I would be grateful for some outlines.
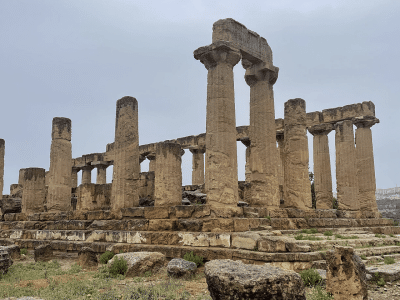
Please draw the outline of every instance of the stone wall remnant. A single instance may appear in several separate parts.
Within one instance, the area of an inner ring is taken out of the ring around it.
[[[41,168],[27,168],[23,169],[24,173],[24,180],[22,198],[22,213],[29,214],[43,212],[46,199],[45,178],[45,169]]]
[[[305,210],[311,209],[312,205],[309,176],[308,171],[309,156],[308,149],[308,142],[306,124],[306,105],[305,100],[298,98],[285,101],[284,118],[284,129],[285,151],[284,182],[284,207],[291,208],[297,208]]]
[[[140,168],[139,159],[138,115],[138,103],[136,99],[132,97],[127,96],[118,100],[116,106],[116,122],[115,131],[114,154],[114,159],[111,206],[113,210],[130,207],[139,207],[139,201],[138,185]]]
[[[52,139],[50,155],[50,166],[48,176],[48,186],[47,207],[47,211],[67,211],[71,210],[71,192],[72,160],[71,137],[71,120],[67,118],[55,117],[52,123]]]
[[[155,201],[154,206],[170,206],[181,205],[182,197],[182,182],[181,159],[182,150],[180,145],[176,143],[163,142],[158,144],[156,153],[155,182],[155,186],[154,197]]]

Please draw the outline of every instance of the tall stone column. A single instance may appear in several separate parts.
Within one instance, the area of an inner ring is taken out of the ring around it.
[[[97,170],[96,184],[105,184],[107,183],[106,176],[106,172],[107,168],[109,165],[108,163],[104,161],[99,161],[101,162],[92,162],[92,166],[94,166]]]
[[[123,97],[117,101],[116,108],[116,125],[115,129],[114,156],[112,191],[111,204],[113,210],[130,207],[135,207],[139,206],[139,172],[140,168],[139,159],[138,115],[138,103],[136,99],[132,97]]]
[[[4,183],[4,166],[5,148],[5,141],[4,139],[0,139],[0,200],[2,199],[2,195]]]
[[[353,124],[351,120],[346,120],[335,123],[335,137],[336,159],[336,174],[337,192],[338,208],[341,210],[359,210],[360,207],[358,197],[358,183],[357,174],[356,157],[354,139]]]
[[[239,199],[238,190],[237,157],[234,86],[233,68],[239,61],[241,57],[240,51],[232,47],[229,42],[220,41],[198,49],[194,53],[194,57],[202,62],[208,71],[207,86],[207,108],[206,131],[206,145],[205,184],[207,196],[207,203],[212,206],[214,211],[227,208],[233,213],[238,210],[237,204]],[[229,217],[230,212],[225,216]]]
[[[380,121],[374,117],[355,118],[353,121],[357,128],[355,134],[355,135],[357,166],[357,173],[359,193],[358,197],[361,210],[374,211],[378,211],[375,193],[376,191],[376,184],[374,162],[373,147],[371,127]]]
[[[296,208],[306,210],[312,208],[311,190],[308,171],[309,156],[308,147],[308,142],[306,124],[306,105],[305,100],[298,98],[285,101],[284,114],[284,125],[285,147],[284,190],[284,207],[291,208]]]
[[[333,124],[320,124],[312,126],[308,130],[313,136],[313,151],[314,173],[314,185],[316,200],[316,209],[332,209],[333,205],[332,200],[333,200],[332,185],[332,179],[330,161],[329,146],[328,135],[333,129]]]
[[[156,155],[155,153],[151,153],[146,156],[149,161],[149,172],[155,172],[156,164]]]
[[[181,205],[182,201],[182,183],[181,160],[181,147],[178,143],[165,142],[161,142],[157,144],[156,154],[155,183],[155,193],[154,191],[155,206],[172,206]]]
[[[89,165],[84,165],[86,166],[81,167],[82,173],[81,184],[84,184],[91,183],[91,173],[93,169],[93,166]]]
[[[76,167],[72,167],[71,183],[71,187],[74,188],[76,188],[78,185],[78,173],[80,170],[80,168]]]
[[[71,192],[72,160],[71,137],[71,120],[67,118],[61,118],[57,117],[53,118],[52,127],[52,139],[50,155],[50,166],[48,176],[48,186],[47,207],[47,211],[66,211],[71,210]]]
[[[284,143],[284,130],[279,130],[281,131],[277,131],[276,138],[278,146],[277,148],[278,156],[278,176],[279,192],[280,200],[284,200],[284,174],[285,156],[284,152],[285,148]]]
[[[41,168],[27,168],[23,170],[24,176],[22,198],[22,213],[31,214],[45,211],[44,210],[45,198],[45,169]]]
[[[200,185],[204,184],[204,159],[205,147],[199,148],[195,148],[189,149],[193,156],[192,157],[192,185]]]
[[[243,60],[243,65],[246,69],[245,79],[250,88],[250,118],[249,135],[251,142],[250,171],[251,169],[251,206],[263,206],[271,208],[279,208],[279,189],[277,173],[278,163],[276,140],[276,132],[274,102],[273,85],[277,79],[279,69],[265,63],[251,64],[248,60]]]

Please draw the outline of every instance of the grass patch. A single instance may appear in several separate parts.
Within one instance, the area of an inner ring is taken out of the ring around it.
[[[394,234],[389,234],[389,236],[393,238],[394,236],[395,238]]]
[[[320,286],[316,286],[309,291],[306,296],[307,300],[332,300],[334,299],[333,296]]]
[[[327,230],[329,231],[325,231],[324,234],[326,236],[333,236],[333,234],[332,230]]]
[[[373,277],[373,281],[379,286],[383,287],[386,283],[384,279],[380,276],[378,272],[374,273]]]
[[[27,255],[28,254],[28,250],[26,248],[22,248],[21,250],[20,248],[20,255]]]
[[[324,238],[313,236],[305,236],[302,234],[298,234],[300,235],[296,235],[294,238],[297,240],[309,240],[314,241],[321,240]]]
[[[386,238],[386,236],[382,234],[375,234],[375,237],[380,238]]]
[[[395,260],[391,257],[385,257],[384,259],[384,263],[387,264],[394,264],[395,262]]]
[[[344,236],[339,234],[335,234],[335,238],[338,239],[357,239],[360,237],[356,236]]]
[[[306,286],[315,286],[318,284],[322,283],[322,278],[318,272],[313,268],[310,269],[302,271],[299,273],[303,281]]]
[[[361,257],[360,255],[361,259],[366,260],[367,259],[366,255],[361,255]]]
[[[193,252],[193,251],[186,253],[183,258],[184,260],[189,261],[196,263],[197,267],[198,267],[204,264],[203,261],[203,257],[198,255],[194,255]],[[256,251],[255,249],[254,251]]]
[[[312,228],[310,229],[303,229],[302,228],[301,233],[308,234],[314,234],[318,233],[318,230],[316,228]]]

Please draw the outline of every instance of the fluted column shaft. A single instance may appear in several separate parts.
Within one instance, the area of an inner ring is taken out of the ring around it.
[[[338,208],[342,210],[359,210],[358,189],[356,158],[354,139],[353,123],[350,119],[335,123],[335,137],[336,159],[336,174],[337,192]]]
[[[48,175],[48,185],[47,208],[48,211],[66,211],[71,210],[71,204],[72,160],[71,131],[71,120],[67,118],[56,118],[53,119],[52,128],[52,139],[50,155],[50,166]]]
[[[2,195],[4,183],[4,166],[5,148],[5,141],[4,139],[0,139],[0,199],[2,199]]]
[[[91,173],[93,169],[93,167],[89,165],[81,167],[82,173],[81,183],[84,184],[91,183]]]
[[[264,206],[272,208],[279,208],[279,188],[277,174],[278,162],[276,142],[276,135],[273,84],[276,82],[278,74],[278,68],[272,68],[261,63],[254,65],[248,65],[245,76],[246,83],[250,86],[250,116],[249,137],[251,141],[250,149],[251,191],[251,206]]]
[[[330,162],[329,145],[328,134],[332,131],[333,127],[331,124],[323,124],[319,125],[316,125],[309,128],[309,132],[313,135],[313,155],[314,169],[314,187],[316,199],[316,209],[332,209],[333,205],[332,200],[333,200],[332,185],[332,179]]]
[[[203,149],[189,149],[192,154],[192,185],[200,185],[204,184],[204,158],[205,148],[201,148]]]
[[[364,117],[365,118],[353,120],[357,127],[355,135],[357,166],[357,172],[359,193],[358,197],[361,210],[374,211],[378,211],[377,206],[375,193],[376,191],[376,183],[374,163],[373,146],[371,127],[375,124],[380,122],[379,120],[373,117],[370,118]]]
[[[78,173],[80,170],[80,168],[74,167],[72,169],[71,182],[71,186],[72,188],[76,188],[78,185]]]
[[[278,156],[278,176],[279,192],[280,200],[283,200],[284,196],[284,167],[285,163],[284,152],[285,148],[284,141],[284,134],[283,130],[279,132],[277,132],[276,138],[278,146],[277,148]]]
[[[45,169],[41,168],[25,168],[27,169],[22,169],[24,178],[23,183],[22,201],[21,206],[22,213],[31,214],[45,211],[44,210],[45,198]]]
[[[179,144],[166,142],[161,142],[157,144],[156,156],[155,181],[155,190],[154,194],[155,202],[154,206],[172,206],[181,205],[182,201],[182,183],[181,160],[181,147]]]
[[[308,168],[309,158],[307,133],[306,124],[306,105],[305,100],[298,98],[285,101],[284,120],[285,152],[285,161],[284,178],[285,182],[284,187],[284,207],[304,209],[312,209],[311,188],[309,179]]]
[[[195,51],[194,56],[202,62],[208,70],[207,85],[207,108],[206,131],[206,150],[205,182],[207,197],[207,203],[215,207],[229,207],[237,209],[237,203],[239,199],[238,190],[237,157],[236,132],[235,109],[234,88],[233,67],[239,62],[241,55],[239,51],[230,47],[228,42],[218,42],[209,46],[202,47]]]
[[[115,131],[114,154],[115,152],[114,161],[112,187],[111,206],[113,210],[117,210],[121,208],[134,207],[139,206],[139,174],[140,170],[139,157],[138,115],[138,103],[135,98],[126,96],[118,100],[116,106],[116,122]]]

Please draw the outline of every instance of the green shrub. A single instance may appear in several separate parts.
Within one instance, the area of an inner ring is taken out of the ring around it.
[[[267,218],[269,220],[271,220],[271,217],[269,216],[264,217]]]
[[[110,274],[114,277],[115,277],[120,274],[121,275],[125,275],[128,269],[127,262],[123,257],[116,257],[112,263],[109,269]]]
[[[361,255],[361,257],[360,255],[361,259],[366,260],[367,259],[366,255]]]
[[[294,237],[297,240],[312,240],[310,241],[322,240],[322,238],[321,237],[313,236],[303,236],[303,234],[300,234]]]
[[[386,284],[385,280],[382,278],[380,276],[378,272],[374,273],[374,275],[373,280],[375,281],[377,285],[382,287],[383,286]]]
[[[196,263],[197,267],[203,265],[203,257],[201,256],[195,255],[194,256],[193,251],[186,253],[183,258],[184,260],[189,261]]]
[[[395,260],[391,257],[385,257],[384,259],[384,263],[387,264],[394,264],[395,262]]]
[[[335,238],[340,239],[357,239],[360,237],[356,236],[343,236],[339,234],[335,234]]]
[[[332,230],[327,230],[329,231],[325,231],[324,234],[326,236],[332,236],[333,234]]]
[[[20,254],[23,255],[27,255],[28,253],[27,249],[26,248],[22,248],[21,250],[20,248]]]
[[[394,234],[389,234],[390,237],[394,237]]]
[[[382,238],[386,238],[386,236],[382,234],[375,234],[375,237]]]
[[[294,237],[296,240],[303,240],[304,236],[301,234],[298,235]]]
[[[100,263],[105,264],[107,264],[108,260],[109,261],[112,257],[113,259],[114,253],[110,251],[107,251],[105,252],[101,255],[99,261],[100,259]]]
[[[332,300],[334,299],[332,295],[324,290],[321,286],[317,286],[311,290],[307,295],[307,300]]]
[[[322,278],[318,272],[317,273],[316,269],[312,268],[312,269],[305,270],[300,272],[300,275],[303,281],[306,286],[314,286],[322,282]]]
[[[318,233],[318,230],[316,228],[313,228],[309,229],[302,229],[301,232],[307,234],[314,234]]]

